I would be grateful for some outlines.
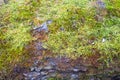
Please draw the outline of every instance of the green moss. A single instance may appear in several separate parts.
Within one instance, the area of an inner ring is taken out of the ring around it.
[[[39,5],[37,5],[41,3],[37,1],[33,1],[27,0],[28,1],[22,0],[16,2],[12,1],[8,4],[7,5],[3,5],[1,8],[0,15],[1,13],[0,17],[1,23],[0,21],[1,26],[0,31],[1,35],[0,33],[0,61],[1,65],[0,63],[0,69],[6,70],[11,68],[12,69],[11,67],[13,66],[18,62],[22,61],[22,56],[26,55],[25,52],[24,48],[32,39],[31,34],[30,36],[30,31],[32,27],[33,26],[29,24],[34,20],[35,16],[36,18],[35,13]]]
[[[113,5],[113,3],[109,4],[109,2],[105,1],[106,3],[106,7],[107,7],[105,12],[108,11],[108,13],[106,13],[104,14],[107,14],[100,17],[104,20],[99,21],[94,17],[104,13],[100,13],[99,14],[95,11],[98,11],[97,8],[87,8],[85,3],[84,6],[78,6],[75,1],[65,1],[63,0],[62,4],[62,6],[59,6],[59,4],[57,2],[58,6],[57,7],[50,7],[51,12],[54,8],[57,9],[59,9],[59,11],[56,11],[54,16],[50,16],[54,21],[52,25],[49,26],[50,32],[49,36],[48,34],[49,39],[48,40],[45,44],[44,47],[48,48],[48,49],[53,51],[55,54],[56,55],[67,56],[73,58],[75,58],[81,56],[87,56],[95,54],[101,54],[100,59],[103,58],[105,61],[106,57],[111,59],[112,58],[117,55],[119,55],[120,48],[119,50],[119,48],[120,46],[118,45],[119,41],[118,39],[120,38],[119,35],[120,32],[119,25],[120,22],[119,17],[117,13],[113,13],[116,15],[112,15],[113,12],[111,11],[109,12],[109,6],[114,7],[110,9],[113,10],[114,10],[115,7],[116,11],[119,11],[118,4],[119,3],[117,3]],[[61,28],[65,30],[60,30]],[[101,10],[100,12],[102,12]],[[98,16],[97,18],[99,18]],[[103,41],[104,40],[106,41]]]
[[[113,1],[115,0],[111,0],[112,2],[105,0],[106,5],[106,9],[104,9],[103,12],[97,7],[96,8],[92,7],[88,4],[90,2],[87,0],[81,0],[83,1],[75,0],[61,0],[57,1],[53,0],[33,0],[35,1],[27,0],[21,0],[17,2],[12,1],[8,4],[1,7],[0,16],[1,23],[2,28],[0,28],[0,64],[0,68],[4,68],[7,64],[8,65],[12,64],[15,60],[19,62],[20,58],[18,57],[23,55],[25,45],[31,41],[32,39],[30,35],[31,26],[33,26],[29,24],[33,22],[33,25],[37,25],[37,22],[35,22],[35,19],[38,18],[38,22],[43,22],[52,18],[53,22],[49,27],[48,41],[44,42],[44,47],[48,49],[54,53],[56,55],[67,56],[72,58],[76,58],[80,56],[87,56],[87,57],[94,54],[101,54],[100,59],[102,59],[106,60],[106,58],[110,58],[111,59],[115,56],[119,55],[120,51],[120,44],[119,46],[120,40],[120,28],[119,30],[120,23],[119,6],[119,0]],[[104,10],[108,13],[104,15],[103,14]]]

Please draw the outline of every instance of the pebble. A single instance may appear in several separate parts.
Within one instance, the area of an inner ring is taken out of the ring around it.
[[[95,78],[93,77],[91,77],[90,80],[95,80]]]
[[[87,70],[88,69],[84,66],[78,66],[80,67],[76,66],[73,70],[75,72],[86,72]]]
[[[79,77],[77,74],[72,74],[71,77],[73,79],[75,79]]]
[[[50,70],[47,72],[52,73],[56,72],[54,71],[56,70]]]
[[[36,72],[40,72],[43,68],[41,65],[40,67],[36,68],[35,69]]]
[[[37,60],[35,62],[34,60],[34,65],[36,65],[40,62]]]
[[[55,73],[51,73],[50,76],[52,77],[56,77],[57,74]]]
[[[45,67],[44,68],[44,69],[49,70],[53,68],[53,67],[49,65]]]
[[[56,66],[56,63],[52,61],[50,61],[49,64],[53,66]]]
[[[42,71],[41,74],[43,76],[47,75],[49,73],[46,71]]]
[[[49,76],[45,76],[40,79],[42,80],[48,80]]]
[[[40,73],[35,72],[31,72],[29,73],[24,73],[23,75],[26,77],[31,78],[36,77],[40,75]]]
[[[31,67],[30,70],[30,71],[34,71],[35,69],[35,67]]]
[[[73,71],[75,72],[79,72],[80,70],[81,69],[74,68]]]

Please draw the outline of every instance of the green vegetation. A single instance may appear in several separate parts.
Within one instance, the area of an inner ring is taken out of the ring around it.
[[[54,6],[49,9],[52,11],[50,11],[52,14],[53,10],[55,14],[52,16],[51,17],[54,21],[52,25],[50,27],[50,31],[49,38],[45,45],[45,47],[57,54],[59,55],[71,57],[75,58],[81,56],[90,56],[95,54],[99,54],[101,55],[100,58],[101,59],[107,60],[107,58],[111,60],[112,60],[113,57],[117,55],[118,56],[120,52],[120,47],[119,43],[120,39],[120,31],[119,26],[120,20],[118,12],[119,11],[118,4],[119,1],[106,1],[106,9],[102,9],[95,5],[95,2],[93,2],[94,4],[90,5],[86,2],[87,0],[82,1],[85,2],[84,6],[81,6],[82,3],[79,3],[80,1],[76,1],[79,2],[73,1],[72,1],[70,5],[70,1],[64,1],[58,4],[57,3],[57,7],[55,7]],[[115,13],[111,10],[116,10],[116,12]],[[61,5],[62,3],[62,6],[59,6],[59,4]],[[60,30],[61,28],[65,30]],[[54,11],[54,10],[56,9],[56,11]],[[93,7],[95,6],[96,8]],[[57,9],[55,8],[59,8]],[[89,6],[86,6],[87,5]],[[58,10],[59,9],[59,12]]]
[[[29,2],[30,1],[26,2],[28,1],[25,2],[24,0],[21,0],[17,2],[12,1],[8,4],[7,5],[3,5],[0,9],[1,9],[0,13],[0,17],[1,23],[0,21],[1,26],[0,31],[1,35],[0,33],[0,61],[1,65],[0,63],[0,69],[7,69],[9,64],[9,67],[14,65],[16,61],[17,62],[21,61],[21,56],[25,56],[25,55],[24,51],[25,52],[24,48],[32,39],[31,35],[30,34],[31,26],[30,24],[32,20],[33,20],[35,16],[35,12],[38,6],[39,2],[35,1]]]
[[[30,34],[33,25],[35,25],[50,19],[54,21],[53,22],[49,27],[48,41],[44,41],[44,47],[51,51],[56,55],[66,56],[72,58],[77,58],[81,56],[86,57],[88,57],[96,54],[100,54],[99,60],[102,60],[101,59],[105,61],[112,60],[112,58],[119,55],[120,51],[120,44],[119,46],[120,40],[120,13],[119,15],[120,9],[120,1],[118,0],[105,0],[106,7],[105,8],[101,8],[95,5],[95,1],[92,5],[88,3],[92,3],[87,0],[81,0],[83,1],[77,0],[26,0],[20,0],[16,2],[14,2],[14,0],[9,3],[10,4],[3,5],[0,9],[0,40],[0,69],[2,69],[8,67],[7,65],[11,66],[13,62],[18,62],[21,60],[21,56],[24,56],[25,52],[24,47],[32,40],[33,40]],[[31,24],[32,22],[33,24],[32,26]]]

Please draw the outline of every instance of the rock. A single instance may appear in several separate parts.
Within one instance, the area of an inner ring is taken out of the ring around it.
[[[54,61],[50,61],[49,64],[50,65],[54,67],[57,65]]]
[[[48,80],[49,76],[46,76],[42,77],[42,79],[40,80]]]
[[[38,76],[35,80],[41,80],[42,76]]]
[[[36,72],[31,72],[29,73],[24,73],[23,75],[27,78],[31,78],[36,77],[40,75],[40,73]]]
[[[44,23],[38,27],[32,28],[36,31],[34,32],[40,32],[44,30],[45,32],[49,32],[48,31],[47,23],[46,22]]]
[[[75,72],[79,72],[80,70],[81,69],[74,68],[73,71]]]
[[[49,70],[48,73],[49,71],[49,76],[52,77],[56,77],[57,74],[55,70]]]
[[[47,21],[43,23],[44,24],[37,26],[39,27],[32,28],[36,31],[34,32],[39,32],[43,31],[48,32],[48,26],[46,26],[52,23],[52,20],[47,20]]]
[[[37,61],[34,61],[34,65],[37,65],[39,62],[39,60],[35,60]]]
[[[39,68],[35,68],[36,73],[37,72],[39,72],[44,68],[41,66],[37,67]]]
[[[88,80],[96,80],[94,79],[96,78],[92,77]]]
[[[87,68],[83,66],[80,66],[75,68],[74,67],[73,72],[86,72],[87,70]]]
[[[79,76],[76,74],[72,74],[71,77],[71,79],[76,80],[74,79],[78,79]]]
[[[54,71],[56,70],[50,70],[47,72],[52,73],[56,72]]]
[[[49,73],[46,71],[42,71],[41,74],[43,76],[45,76]]]
[[[49,64],[49,65],[53,66],[53,67],[57,65],[57,60],[52,58],[48,58],[47,60]]]
[[[51,65],[47,65],[49,66],[44,67],[44,69],[49,70],[53,68]]]
[[[36,78],[37,77],[33,77],[29,80],[35,80]]]
[[[117,76],[114,76],[110,79],[113,80],[120,80],[120,75],[115,75]]]
[[[51,73],[50,76],[52,77],[56,77],[57,74],[55,73]]]
[[[31,67],[30,70],[30,71],[34,71],[35,69],[35,67]]]

